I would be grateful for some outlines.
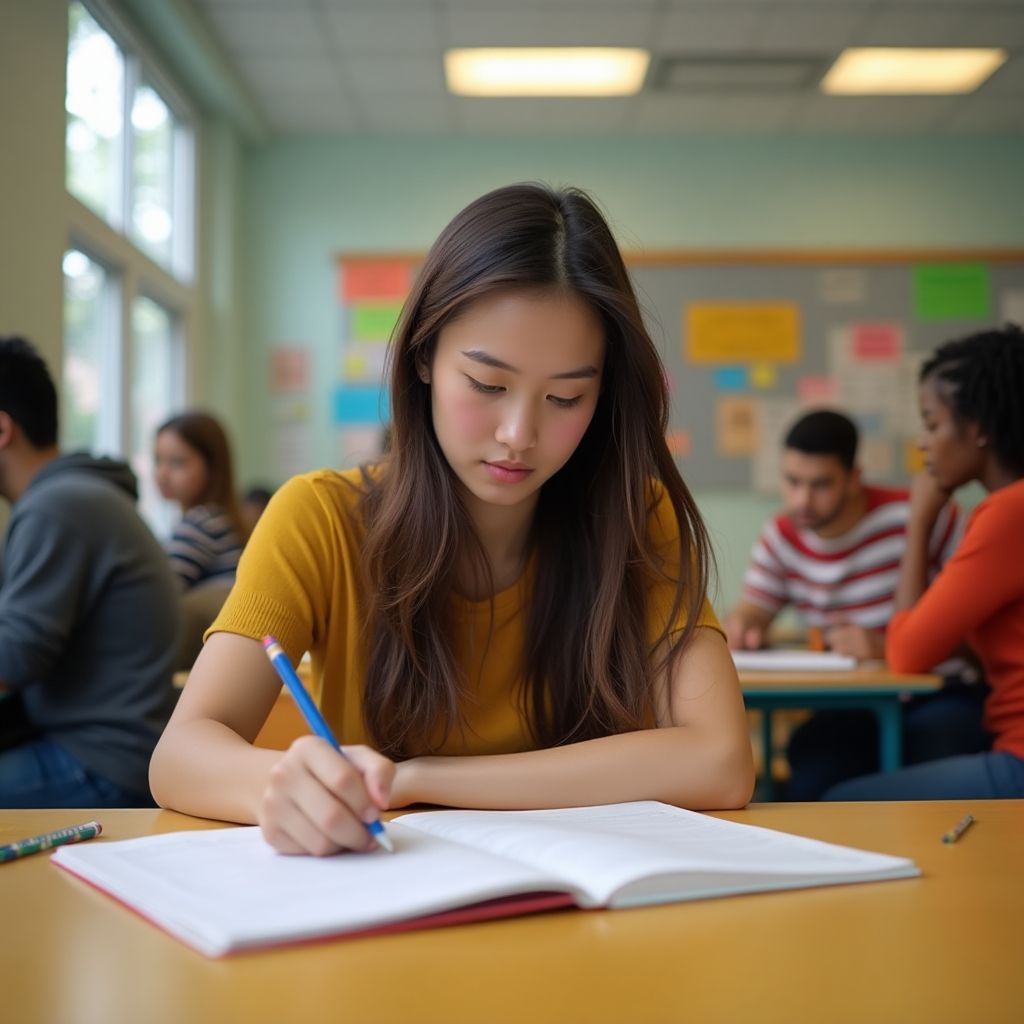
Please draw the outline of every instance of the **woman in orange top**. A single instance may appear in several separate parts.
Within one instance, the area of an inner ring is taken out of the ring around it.
[[[234,589],[216,622],[151,763],[150,781],[158,802],[188,813],[260,824],[269,843],[283,851],[322,854],[373,845],[364,825],[383,809],[418,802],[480,808],[539,808],[653,798],[697,809],[740,806],[752,795],[753,769],[743,704],[733,663],[705,595],[710,557],[706,531],[664,440],[669,404],[663,369],[611,231],[584,194],[520,184],[490,192],[457,215],[432,248],[404,308],[390,351],[391,450],[380,465],[363,473],[322,471],[295,478],[275,495],[244,552]],[[293,660],[309,649],[321,707],[350,760],[315,736],[298,739],[285,754],[251,745],[281,687],[260,645],[263,634],[274,634]]]
[[[1024,400],[1024,333],[1013,325],[942,345],[922,368],[920,393],[926,473],[915,480],[912,490],[912,510],[896,599],[898,610],[888,629],[886,649],[888,664],[897,671],[922,672],[966,643],[981,659],[991,690],[985,705],[985,726],[994,738],[990,752],[941,759],[886,774],[865,776],[831,788],[827,800],[1024,798]],[[990,493],[973,511],[960,546],[929,587],[927,580],[927,538],[940,510],[955,489],[976,479]]]

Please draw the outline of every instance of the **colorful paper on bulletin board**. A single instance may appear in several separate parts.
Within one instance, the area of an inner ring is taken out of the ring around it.
[[[716,449],[719,454],[725,456],[750,456],[755,454],[759,447],[759,436],[757,406],[757,400],[744,396],[724,396],[717,399],[716,408]]]
[[[692,436],[690,430],[673,430],[666,433],[666,442],[670,452],[674,456],[680,458],[686,458],[690,456],[692,452]]]
[[[411,288],[411,267],[408,262],[388,260],[354,260],[343,262],[341,267],[339,295],[346,304],[366,300],[404,300]]]
[[[777,367],[770,363],[758,363],[749,368],[749,383],[756,390],[769,390],[776,387],[778,379]]]
[[[855,361],[878,363],[901,363],[904,350],[904,332],[902,326],[897,323],[877,322],[879,323],[859,323],[850,326],[850,355]]]
[[[272,394],[288,394],[305,393],[309,386],[310,354],[307,348],[279,348],[272,351],[270,361],[270,390]]]
[[[685,357],[696,363],[751,363],[764,362],[793,363],[801,356],[799,308],[795,303],[753,304],[714,304],[694,303],[686,307],[684,321]]]
[[[721,367],[714,371],[713,379],[716,390],[723,393],[746,392],[748,385],[746,369],[742,367]]]
[[[401,303],[359,303],[350,309],[351,320],[350,335],[354,341],[385,341],[389,339],[401,312]]]
[[[933,320],[988,319],[991,315],[991,287],[989,267],[982,263],[944,264],[925,264],[914,267],[914,307],[917,318],[921,320]]]
[[[924,455],[916,441],[906,441],[904,451],[905,466],[908,473],[912,475],[923,472],[925,467],[924,460]]]
[[[335,424],[359,424],[387,422],[389,418],[388,395],[378,387],[338,387],[335,392],[333,403],[333,419]]]
[[[838,389],[836,378],[826,375],[807,375],[799,378],[797,382],[797,393],[801,402],[807,404],[815,403],[826,404],[836,402]]]

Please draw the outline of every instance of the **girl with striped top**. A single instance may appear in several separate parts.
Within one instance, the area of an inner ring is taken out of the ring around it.
[[[186,590],[211,581],[229,585],[233,582],[246,534],[235,493],[230,449],[224,429],[215,418],[205,413],[189,412],[171,418],[158,429],[155,441],[155,477],[162,496],[181,505],[183,515],[166,546],[175,573]]]

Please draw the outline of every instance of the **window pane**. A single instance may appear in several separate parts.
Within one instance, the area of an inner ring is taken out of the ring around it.
[[[123,55],[113,40],[96,22],[81,3],[69,4],[69,36],[66,95],[66,181],[68,190],[97,213],[116,226],[122,222],[123,196],[123,139],[125,63]]]
[[[167,535],[178,511],[161,499],[154,482],[152,454],[155,431],[181,405],[180,366],[176,326],[172,313],[148,297],[137,297],[132,304],[133,353],[131,393],[132,424],[130,461],[139,481],[140,491],[140,510],[158,535]]]
[[[105,268],[78,250],[69,250],[64,257],[64,335],[62,445],[66,448],[113,452],[118,450],[119,416],[117,376],[119,357],[118,349],[116,284]]]
[[[131,114],[133,137],[133,183],[131,233],[136,243],[156,260],[167,266],[171,264],[174,166],[173,156],[176,125],[170,109],[151,87],[143,85],[136,91]]]

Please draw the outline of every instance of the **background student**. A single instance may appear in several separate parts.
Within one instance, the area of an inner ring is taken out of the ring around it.
[[[0,338],[0,495],[13,506],[4,543],[0,589],[0,807],[86,807],[152,805],[147,783],[147,762],[172,706],[171,665],[177,637],[177,594],[166,556],[135,510],[136,480],[126,464],[83,454],[58,454],[57,395],[45,364],[23,338]]]
[[[752,553],[740,602],[725,620],[731,647],[739,649],[761,647],[770,624],[781,609],[791,603],[809,626],[821,628],[828,648],[863,660],[884,658],[885,629],[893,614],[899,563],[911,514],[908,491],[873,486],[864,482],[857,461],[858,432],[852,420],[836,410],[818,410],[798,418],[784,439],[781,482],[784,510],[764,527]],[[816,800],[834,783],[877,769],[879,754],[877,722],[870,710],[819,711],[793,733],[787,752],[791,770],[786,796],[796,800]],[[964,667],[959,663],[941,667],[950,678],[940,694],[916,698],[904,708],[904,752],[908,763],[982,749],[988,740],[981,724],[982,686],[965,684],[954,675]],[[933,575],[955,550],[963,528],[958,508],[950,501],[935,518],[928,539],[928,571]]]
[[[664,441],[668,401],[664,373],[613,237],[592,202],[581,193],[525,185],[502,188],[474,202],[453,220],[432,248],[396,328],[391,377],[392,442],[389,456],[365,473],[320,471],[296,478],[277,492],[243,556],[238,581],[207,642],[151,764],[151,780],[159,802],[186,812],[260,824],[279,850],[324,853],[371,843],[363,824],[384,808],[417,802],[491,808],[561,807],[650,797],[696,808],[739,806],[749,799],[753,783],[751,749],[735,670],[705,594],[710,553],[704,526]],[[276,635],[293,659],[310,649],[322,708],[356,768],[316,737],[299,738],[285,754],[251,746],[280,688],[259,641],[267,632]]]
[[[225,431],[213,416],[200,412],[186,412],[169,419],[157,429],[154,446],[154,468],[156,482],[163,498],[180,504],[182,515],[167,546],[173,569],[186,589],[213,581],[231,586],[247,533],[235,489],[230,448]]]
[[[1018,327],[1010,326],[942,345],[922,368],[920,398],[924,428],[921,445],[928,471],[915,480],[894,616],[887,635],[887,659],[897,671],[918,672],[967,643],[981,659],[990,688],[983,721],[994,738],[992,750],[940,760],[850,781],[830,790],[826,798],[848,800],[1024,797],[1024,467],[1024,336]],[[955,489],[977,479],[990,494],[971,514],[961,545],[940,573],[930,581],[928,570],[928,539]]]
[[[183,590],[181,601],[181,629],[175,670],[186,670],[193,664],[202,645],[202,637],[218,613],[233,584],[241,552],[248,533],[235,490],[230,446],[224,429],[213,416],[200,412],[188,412],[172,417],[157,429],[154,445],[154,468],[156,481],[163,498],[179,503],[183,514],[166,545],[170,563]]]
[[[265,510],[273,494],[273,488],[263,485],[254,485],[247,489],[242,498],[239,509],[246,536],[250,535],[259,519]]]

